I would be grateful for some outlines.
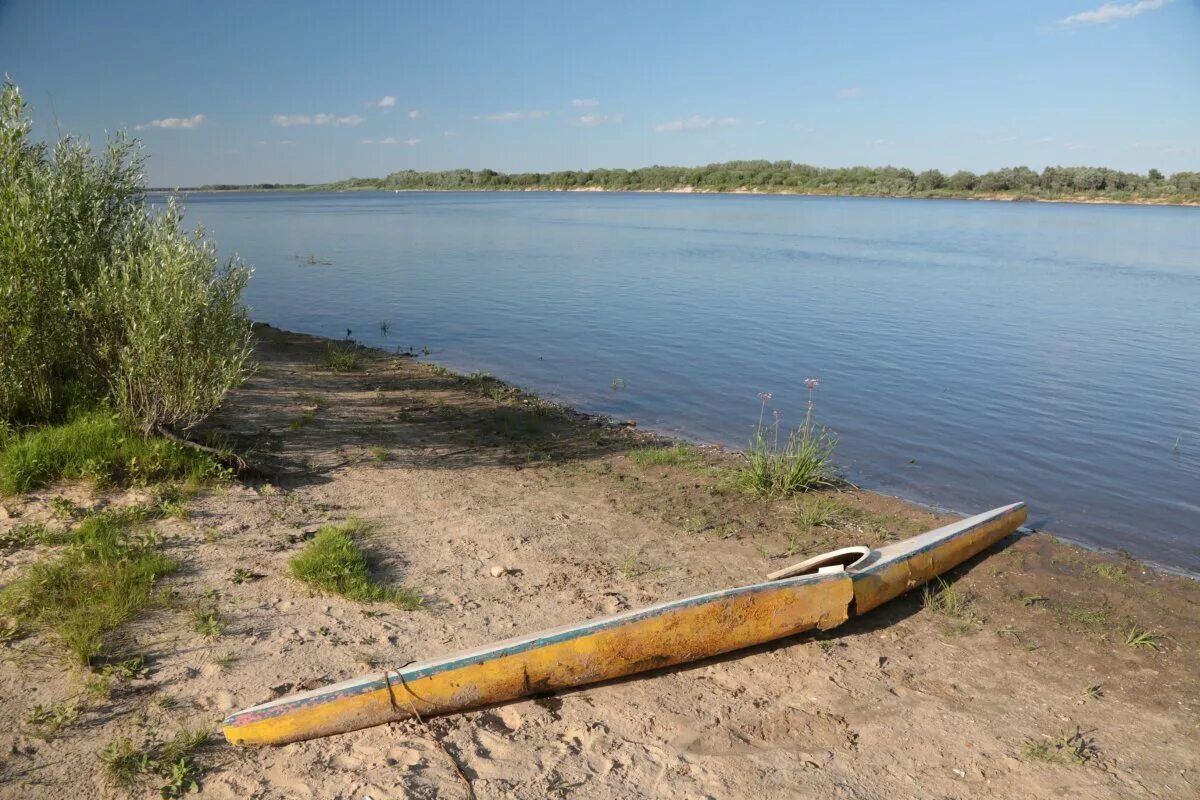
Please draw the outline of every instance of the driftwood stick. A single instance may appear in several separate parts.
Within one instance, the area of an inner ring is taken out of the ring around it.
[[[231,467],[240,474],[257,473],[259,470],[252,469],[248,462],[238,454],[231,451],[225,452],[186,438],[163,426],[155,426],[154,432],[175,443],[209,454],[221,462]]]

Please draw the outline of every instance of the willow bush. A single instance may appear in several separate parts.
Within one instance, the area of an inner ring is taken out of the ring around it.
[[[52,147],[31,140],[31,123],[18,88],[9,80],[0,95],[0,424],[59,422],[74,411],[108,403],[132,426],[147,432],[159,427],[190,428],[210,413],[245,374],[250,352],[250,321],[239,299],[250,272],[236,260],[221,263],[211,242],[200,232],[190,234],[181,229],[181,212],[172,204],[155,211],[146,200],[143,162],[137,143],[120,134],[97,156],[86,143],[67,136]]]

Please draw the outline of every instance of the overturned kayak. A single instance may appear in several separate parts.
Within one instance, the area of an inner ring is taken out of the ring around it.
[[[232,714],[223,723],[225,737],[234,745],[284,744],[401,720],[451,713],[530,695],[598,682],[717,655],[810,630],[834,628],[955,567],[1016,530],[1026,520],[1025,504],[1017,502],[881,548],[851,547],[824,554],[769,575],[766,582],[685,598],[578,624],[551,629],[274,700]]]

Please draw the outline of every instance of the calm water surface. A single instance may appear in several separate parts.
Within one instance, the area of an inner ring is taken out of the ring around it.
[[[1200,571],[1200,209],[838,198],[585,194],[355,194],[191,194],[187,219],[210,227],[225,252],[238,252],[257,269],[247,294],[255,319],[313,334],[353,337],[370,345],[430,347],[436,361],[461,370],[482,370],[577,406],[694,438],[742,447],[758,414],[758,392],[771,392],[785,423],[798,421],[805,404],[804,377],[819,377],[818,416],[842,435],[837,460],[860,484],[969,513],[1023,498],[1031,505],[1031,523],[1081,541],[1124,550],[1166,564]]]

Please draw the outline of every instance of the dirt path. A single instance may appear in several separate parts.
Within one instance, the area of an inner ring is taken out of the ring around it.
[[[148,656],[149,674],[118,679],[107,698],[82,689],[87,677],[65,665],[52,642],[32,638],[8,641],[0,664],[1,796],[36,798],[118,797],[97,756],[109,741],[164,739],[187,725],[213,729],[226,712],[287,692],[557,624],[757,579],[804,554],[909,535],[937,524],[939,517],[889,498],[857,492],[836,493],[837,511],[819,528],[798,525],[794,501],[761,501],[727,488],[728,455],[706,450],[687,464],[644,467],[629,457],[638,436],[530,401],[490,381],[459,378],[426,364],[370,352],[357,372],[333,373],[320,368],[325,341],[260,327],[260,370],[216,422],[276,478],[207,491],[190,502],[188,518],[155,522],[168,550],[185,565],[170,581],[184,609],[208,596],[229,624],[216,638],[198,634],[186,610],[158,610],[130,628],[126,650]],[[393,725],[280,748],[236,751],[215,738],[197,752],[202,798],[831,798],[1200,797],[1200,584],[1146,572],[1137,562],[1091,554],[1038,535],[1008,542],[950,575],[958,611],[938,614],[916,592],[828,634],[809,635],[686,668],[424,722]],[[288,562],[319,526],[354,515],[376,524],[368,544],[380,579],[413,588],[425,597],[425,609],[409,613],[316,594],[288,577]],[[77,485],[6,501],[0,534],[20,521],[49,519],[48,500],[62,493],[85,505],[105,498]],[[78,713],[51,737],[38,739],[29,711],[75,700]],[[26,549],[2,556],[0,582],[7,583],[41,553]],[[1157,633],[1157,649],[1125,645],[1133,627]],[[157,797],[160,782],[141,785],[132,795]]]

